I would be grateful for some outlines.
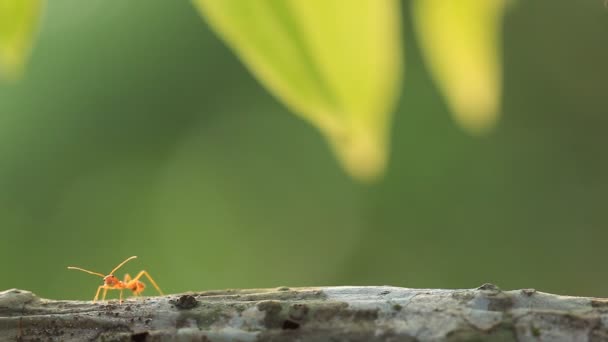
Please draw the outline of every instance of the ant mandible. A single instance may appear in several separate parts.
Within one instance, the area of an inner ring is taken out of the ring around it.
[[[125,274],[124,281],[122,281],[113,275],[115,271],[116,271],[126,263],[131,260],[137,258],[135,255],[126,259],[112,270],[109,275],[105,275],[77,267],[70,266],[67,268],[82,271],[91,274],[99,276],[103,278],[104,284],[99,286],[92,302],[96,302],[102,289],[104,290],[103,292],[102,301],[104,301],[108,290],[120,290],[120,303],[122,303],[123,294],[123,290],[127,289],[132,291],[135,296],[137,296],[145,289],[145,284],[138,280],[145,275],[160,294],[163,295],[163,294],[159,287],[149,274],[144,270],[140,271],[138,275],[134,278],[131,278],[129,274]]]

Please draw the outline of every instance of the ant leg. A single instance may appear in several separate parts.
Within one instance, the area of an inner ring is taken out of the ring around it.
[[[106,301],[105,300],[107,293],[108,287],[106,286],[104,286],[104,291],[102,297],[102,301]]]
[[[105,285],[102,285],[98,287],[96,294],[93,300],[93,302],[96,302],[99,296],[99,294],[102,288],[104,288],[104,299],[105,297],[105,293],[107,290]]]
[[[123,300],[122,297],[123,299],[123,290],[121,287],[120,291],[119,300],[119,304],[122,304]]]
[[[159,293],[160,295],[164,295],[160,288],[159,287],[150,275],[144,270],[143,270],[131,281],[136,281],[144,275],[145,275],[152,284],[156,289]]]

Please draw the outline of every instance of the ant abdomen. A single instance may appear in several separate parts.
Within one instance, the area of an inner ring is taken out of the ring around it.
[[[130,289],[136,295],[144,291],[145,287],[145,284],[142,282],[138,281],[133,283]]]

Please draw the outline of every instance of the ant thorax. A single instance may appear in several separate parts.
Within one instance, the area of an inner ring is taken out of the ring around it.
[[[105,277],[104,278],[104,284],[110,286],[114,286],[121,282],[113,275],[109,275]]]

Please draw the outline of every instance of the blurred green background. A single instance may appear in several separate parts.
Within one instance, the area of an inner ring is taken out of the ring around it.
[[[593,296],[608,296],[607,242],[608,226],[608,11],[601,1],[517,1],[506,16],[504,34],[504,76],[503,115],[495,131],[485,138],[471,137],[456,126],[422,62],[407,5],[403,6],[406,65],[403,93],[394,120],[391,160],[385,178],[373,185],[358,185],[343,172],[318,131],[293,115],[262,88],[212,32],[187,1],[144,1],[66,0],[49,2],[25,77],[17,83],[0,82],[0,289],[19,287],[49,298],[91,299],[101,279],[66,269],[69,264],[105,273],[131,254],[140,256],[117,273],[148,270],[166,293],[222,288],[324,285],[392,285],[408,287],[471,288],[490,281],[504,288],[534,287],[542,291]]]

